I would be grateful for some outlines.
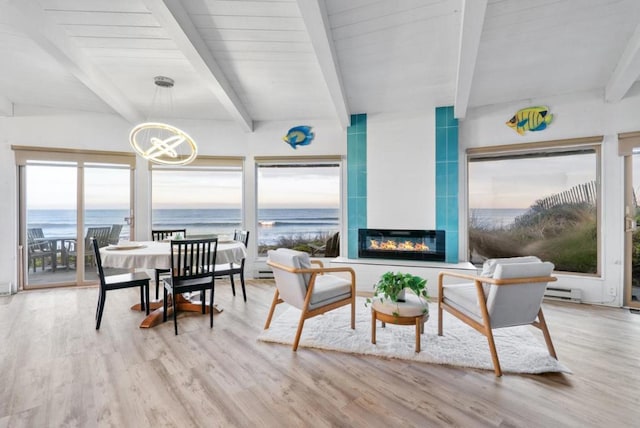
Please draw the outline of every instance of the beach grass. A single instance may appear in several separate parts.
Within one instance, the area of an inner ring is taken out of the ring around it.
[[[597,218],[595,205],[587,203],[568,203],[546,208],[536,205],[515,220],[513,224],[503,228],[489,228],[474,224],[472,218],[469,229],[469,244],[472,262],[478,264],[487,259],[494,258],[534,255],[554,263],[556,271],[561,271],[592,274],[597,273],[598,260],[597,243]]]

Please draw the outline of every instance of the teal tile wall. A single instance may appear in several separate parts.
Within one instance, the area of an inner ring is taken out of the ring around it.
[[[347,220],[348,230],[348,240],[347,245],[349,258],[358,258],[358,228],[367,228],[367,123],[367,118],[366,114],[351,115],[351,124],[347,130],[347,204],[348,216]]]
[[[453,106],[435,108],[435,130],[436,152],[435,156],[436,178],[436,229],[445,230],[446,254],[446,261],[450,263],[457,263],[459,250],[459,234],[458,223],[459,217],[458,194],[458,170],[459,166],[458,151],[458,121],[454,118]]]

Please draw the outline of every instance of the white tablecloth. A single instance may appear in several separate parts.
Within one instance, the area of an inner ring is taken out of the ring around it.
[[[166,269],[171,269],[170,255],[171,251],[170,247],[170,243],[157,241],[147,241],[143,242],[136,242],[142,247],[129,249],[109,249],[109,247],[104,247],[100,249],[102,263],[103,267],[122,268]],[[216,264],[221,264],[234,262],[239,264],[246,255],[246,249],[243,243],[234,241],[232,242],[218,243],[216,258]]]

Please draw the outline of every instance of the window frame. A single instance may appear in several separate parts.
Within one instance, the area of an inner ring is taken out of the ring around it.
[[[344,156],[338,155],[311,155],[309,156],[258,156],[254,157],[254,181],[253,185],[254,191],[253,199],[254,211],[254,228],[256,237],[255,242],[257,259],[266,259],[266,255],[259,255],[259,226],[258,222],[259,216],[259,203],[258,199],[259,189],[259,168],[267,166],[284,166],[294,164],[298,167],[306,165],[325,164],[329,165],[333,164],[337,164],[339,171],[339,187],[338,228],[340,232],[340,237],[344,236],[345,206],[345,196],[346,190],[344,185],[345,181],[345,160]],[[342,237],[338,245],[342,248]]]
[[[246,220],[246,211],[245,196],[246,188],[245,183],[246,179],[245,175],[245,157],[241,156],[207,156],[199,155],[195,160],[187,165],[162,165],[149,162],[149,187],[150,191],[149,200],[149,227],[153,229],[154,220],[153,215],[154,204],[153,201],[153,171],[215,171],[216,168],[238,168],[241,177],[240,214],[240,228],[245,230]]]
[[[602,232],[603,234],[602,213],[603,209],[602,202],[602,185],[601,181],[602,161],[602,151],[603,135],[595,136],[537,142],[532,142],[490,146],[467,148],[465,158],[466,168],[464,169],[466,176],[463,181],[466,187],[464,194],[465,212],[465,217],[462,221],[465,231],[464,235],[466,239],[461,246],[465,253],[465,259],[469,258],[469,221],[470,217],[469,196],[469,182],[471,178],[469,172],[470,164],[477,161],[495,159],[503,159],[528,155],[535,157],[546,153],[577,152],[584,150],[593,150],[595,155],[595,180],[597,189],[596,206],[596,229],[597,233],[596,242],[597,256],[595,273],[570,272],[561,271],[570,275],[594,277],[602,277],[603,251]]]

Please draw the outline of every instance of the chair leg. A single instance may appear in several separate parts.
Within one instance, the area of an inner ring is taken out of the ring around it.
[[[443,334],[443,314],[442,301],[441,303],[439,299],[438,306],[438,336],[442,336]]]
[[[274,312],[275,308],[278,303],[279,297],[279,292],[276,288],[274,295],[271,307],[264,328],[265,330],[269,328]]]
[[[352,299],[351,306],[351,329],[354,330],[355,330],[355,294]]]
[[[175,335],[178,335],[177,316],[177,309],[175,295],[175,288],[172,293],[172,301],[173,311],[174,327]]]
[[[168,293],[166,287],[163,287],[163,322],[165,322],[167,321],[168,301]]]
[[[145,295],[145,299],[146,303],[145,307],[146,315],[149,315],[150,313],[150,307],[149,288],[149,284],[148,282],[144,285]]]
[[[213,326],[214,303],[214,294],[215,286],[212,285],[210,293],[209,311],[210,313],[210,328],[214,327]]]
[[[495,344],[491,328],[488,328],[485,334],[487,338],[491,354],[494,367],[495,376],[498,377],[502,376],[502,373],[499,361]]]
[[[246,302],[247,301],[245,285],[244,272],[244,270],[241,270],[240,273],[240,278],[243,295],[244,302]]]
[[[144,295],[144,287],[142,284],[139,288],[140,294],[140,299],[141,305],[140,310],[143,311],[147,308],[146,307]]]
[[[159,292],[160,274],[159,272],[156,268],[155,273],[155,285],[156,297],[156,301],[159,297]]]
[[[538,313],[539,327],[542,330],[548,350],[550,355],[557,360],[557,356],[552,342],[550,334],[543,315],[542,308],[540,308]]]
[[[101,290],[100,294],[98,312],[98,316],[96,322],[96,330],[99,330],[101,323],[101,321],[105,304],[106,296],[106,290]]]
[[[295,353],[297,350],[301,335],[305,320],[305,316],[306,314],[304,310],[301,314],[295,338],[293,344],[292,349]]]
[[[231,283],[232,293],[234,297],[236,296],[235,287],[234,281],[233,274],[229,274],[230,282]]]

